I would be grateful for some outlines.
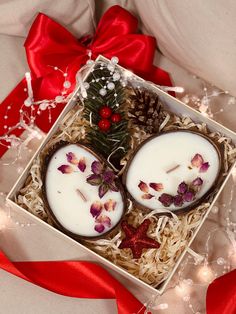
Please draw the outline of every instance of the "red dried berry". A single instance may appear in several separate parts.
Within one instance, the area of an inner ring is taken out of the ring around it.
[[[112,112],[111,108],[107,106],[103,106],[99,111],[99,115],[104,119],[108,119],[112,114]]]
[[[117,123],[121,121],[121,115],[118,113],[116,113],[111,116],[111,120],[113,123]]]
[[[104,132],[106,132],[110,129],[111,125],[111,122],[109,120],[105,119],[101,119],[98,124],[99,129]]]

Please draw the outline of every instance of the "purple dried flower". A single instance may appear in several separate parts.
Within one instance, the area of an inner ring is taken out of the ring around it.
[[[193,201],[193,200],[195,196],[194,192],[190,191],[187,191],[183,196],[183,198],[185,202],[189,202]]]
[[[171,194],[163,193],[158,199],[162,204],[163,206],[168,207],[173,203],[173,196],[169,195]]]
[[[94,228],[95,230],[96,231],[99,233],[102,233],[104,231],[105,227],[103,224],[97,224],[97,226],[96,224]]]
[[[119,189],[116,184],[115,181],[109,184],[109,189],[114,192],[118,192],[119,190]]]
[[[97,186],[101,184],[102,183],[101,176],[99,175],[93,174],[89,176],[89,178],[88,176],[86,180],[88,184],[89,183],[91,185]]]
[[[82,172],[84,172],[86,168],[86,164],[85,159],[84,157],[80,159],[78,165],[79,170]]]
[[[114,172],[110,170],[106,170],[102,175],[103,181],[108,184],[109,184],[113,183],[116,177],[114,173],[112,173]]]
[[[183,196],[179,194],[175,196],[174,197],[173,201],[175,206],[179,206],[178,207],[183,205]]]
[[[102,204],[101,202],[97,201],[93,203],[90,208],[90,213],[91,213],[93,217],[98,217],[100,214],[102,210],[103,205]]]
[[[91,170],[93,173],[98,175],[102,173],[104,167],[103,166],[101,162],[99,161],[94,161],[91,165]]]
[[[67,165],[61,165],[61,166],[57,168],[60,172],[61,170],[61,173],[66,174],[68,174],[73,172],[73,168],[71,166]]]
[[[193,186],[197,186],[198,187],[202,185],[203,184],[203,180],[199,177],[197,177],[197,178],[193,180],[191,185]]]
[[[182,194],[186,193],[188,189],[188,185],[184,182],[183,182],[179,184],[177,192],[180,194]]]
[[[209,162],[204,162],[201,166],[199,172],[201,172],[202,173],[207,171],[210,166]]]
[[[99,187],[99,192],[98,190],[99,196],[101,198],[107,193],[109,189],[108,185],[103,183],[103,185],[102,183]]]
[[[77,165],[79,161],[78,160],[75,154],[71,152],[70,152],[66,154],[67,160],[69,162],[72,164],[73,164]]]
[[[111,227],[111,220],[108,216],[104,215],[100,215],[96,220],[96,222],[104,225],[108,227]]]

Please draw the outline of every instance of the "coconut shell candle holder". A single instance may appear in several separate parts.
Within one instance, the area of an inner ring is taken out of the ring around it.
[[[131,198],[139,208],[153,210],[160,209],[160,212],[167,210],[177,213],[185,212],[195,207],[207,199],[217,186],[222,164],[222,158],[220,150],[213,140],[199,132],[184,130],[177,130],[165,132],[151,137],[144,141],[136,150],[130,159],[123,177],[123,181]]]
[[[118,225],[125,211],[125,207],[126,200],[123,188],[118,179],[107,163],[106,160],[99,156],[88,147],[79,143],[74,144],[66,143],[61,143],[53,148],[44,160],[43,172],[43,198],[49,216],[57,227],[65,233],[76,239],[85,238],[96,238],[100,236],[104,236]]]

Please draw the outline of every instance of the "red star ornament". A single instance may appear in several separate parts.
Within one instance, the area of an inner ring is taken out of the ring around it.
[[[153,248],[159,248],[160,244],[156,241],[153,239],[149,238],[146,234],[148,229],[151,222],[148,218],[142,222],[142,224],[137,228],[135,228],[127,223],[127,221],[122,221],[121,226],[124,232],[126,237],[124,238],[119,246],[120,249],[129,248],[131,249],[133,254],[133,258],[137,259],[141,257],[143,248],[144,249]]]

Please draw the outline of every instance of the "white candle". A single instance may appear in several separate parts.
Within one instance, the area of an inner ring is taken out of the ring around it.
[[[164,133],[151,139],[142,145],[133,158],[128,168],[126,175],[126,183],[127,189],[133,198],[140,204],[151,209],[166,209],[175,210],[186,207],[192,204],[208,192],[215,182],[220,170],[220,160],[218,151],[214,145],[206,138],[196,133],[185,131],[177,131]],[[168,205],[163,200],[163,193],[170,196],[170,201]],[[194,191],[194,197],[191,193],[185,194],[190,191]],[[187,183],[179,186],[183,182]]]
[[[92,175],[91,166],[94,161],[98,161],[97,157],[81,146],[71,144],[62,147],[56,151],[50,160],[47,169],[45,180],[45,191],[48,204],[51,210],[60,224],[66,229],[76,235],[90,237],[99,236],[111,229],[118,223],[122,216],[124,208],[122,193],[109,190],[101,199],[98,194],[99,186],[90,185],[86,179]]]

